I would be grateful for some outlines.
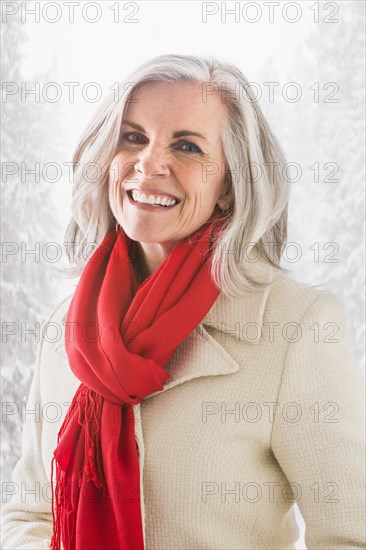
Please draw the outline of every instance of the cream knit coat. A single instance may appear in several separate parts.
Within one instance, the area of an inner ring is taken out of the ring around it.
[[[294,503],[298,504],[306,524],[305,542],[309,550],[365,548],[364,417],[364,372],[352,356],[343,302],[337,295],[302,284],[283,274],[274,277],[271,270],[268,280],[275,280],[263,292],[248,292],[240,299],[229,300],[221,294],[204,319],[179,347],[166,369],[171,375],[162,391],[154,393],[134,407],[136,440],[139,454],[141,475],[141,502],[146,550],[206,550],[293,549],[300,532],[294,515]],[[69,367],[61,332],[71,297],[67,297],[51,315],[46,336],[39,346],[33,381],[26,410],[37,409],[41,415],[27,414],[23,434],[23,453],[13,473],[12,498],[2,509],[3,549],[47,549],[52,532],[50,466],[59,428],[79,383]],[[123,489],[119,496],[123,514],[123,500],[134,495]]]

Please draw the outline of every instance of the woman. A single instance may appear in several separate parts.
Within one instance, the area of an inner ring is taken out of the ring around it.
[[[350,352],[343,304],[337,296],[292,280],[279,265],[287,234],[288,185],[281,177],[285,159],[242,73],[228,62],[181,55],[164,55],[146,62],[121,85],[121,97],[108,99],[87,128],[74,157],[76,168],[71,221],[66,237],[81,277],[74,294],[58,305],[48,321],[62,327],[62,340],[51,343],[44,338],[39,348],[33,382],[27,405],[58,403],[64,412],[56,422],[30,420],[23,433],[23,454],[14,471],[13,482],[29,489],[25,496],[20,489],[3,509],[4,548],[101,549],[294,549],[299,533],[293,506],[297,502],[306,524],[305,540],[308,548],[364,548],[363,425],[362,371]],[[92,242],[98,243],[89,260],[85,253]],[[39,492],[28,492],[38,484]]]

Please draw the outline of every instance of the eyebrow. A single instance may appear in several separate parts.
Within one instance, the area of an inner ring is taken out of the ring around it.
[[[173,133],[173,138],[176,138],[188,136],[195,136],[201,138],[206,141],[208,140],[201,133],[189,130],[181,130]],[[127,125],[140,131],[146,133],[146,132],[143,127],[131,121],[126,120],[122,120],[122,125]]]

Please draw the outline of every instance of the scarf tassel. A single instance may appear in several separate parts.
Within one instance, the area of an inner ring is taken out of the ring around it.
[[[84,397],[85,401],[83,406],[79,408],[79,424],[85,425],[85,455],[86,459],[85,470],[85,474],[88,481],[92,481],[96,488],[101,488],[105,487],[105,480],[102,462],[101,442],[100,433],[100,420],[102,411],[103,397],[98,393],[85,386],[84,387]]]
[[[73,401],[58,434],[59,441],[67,425],[73,419],[76,410],[78,414],[78,423],[83,426],[85,437],[84,455],[86,459],[83,470],[78,472],[78,487],[81,488],[83,482],[92,482],[97,489],[105,487],[105,480],[102,462],[100,431],[100,423],[103,401],[103,397],[86,386],[81,384],[76,393]],[[66,538],[63,542],[65,550],[75,547],[76,511],[66,499],[66,478],[65,473],[58,464],[53,456],[51,466],[53,533],[50,544],[50,550],[61,550],[61,519],[63,515],[64,534]],[[54,473],[56,469],[56,487],[54,483]]]

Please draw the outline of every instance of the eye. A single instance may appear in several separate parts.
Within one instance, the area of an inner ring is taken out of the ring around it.
[[[134,145],[137,145],[141,143],[140,138],[146,139],[141,134],[133,132],[123,133],[120,140]],[[176,147],[187,147],[182,151],[192,154],[201,154],[202,150],[197,146],[193,143],[185,141],[186,142],[180,142],[176,144]]]
[[[180,145],[185,146],[187,146],[194,149],[188,150],[186,148],[185,152],[190,153],[202,153],[202,151],[199,147],[194,144],[190,142],[184,142]]]
[[[130,139],[131,138],[137,138],[144,137],[140,135],[142,134],[128,132],[130,133],[124,133],[122,136],[120,141],[126,141],[129,143],[133,144],[137,144],[140,142]]]

